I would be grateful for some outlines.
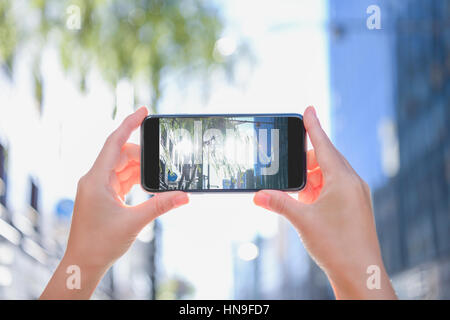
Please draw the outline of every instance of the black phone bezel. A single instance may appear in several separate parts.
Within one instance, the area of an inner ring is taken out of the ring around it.
[[[195,118],[218,117],[260,117],[264,116],[271,117],[289,117],[288,124],[288,170],[289,174],[288,179],[288,188],[284,189],[276,189],[282,191],[295,192],[305,188],[307,176],[306,168],[307,164],[306,155],[306,131],[303,124],[303,116],[295,113],[287,113],[283,114],[169,114],[148,115],[141,123],[141,136],[140,140],[141,148],[141,187],[146,191],[152,193],[168,192],[176,190],[163,190],[159,189],[160,168],[159,159],[159,118]],[[246,193],[259,191],[264,189],[190,189],[188,190],[178,190],[180,191],[196,193],[225,192],[242,192]],[[298,187],[291,187],[291,185],[299,185]],[[294,134],[300,131],[300,135]]]

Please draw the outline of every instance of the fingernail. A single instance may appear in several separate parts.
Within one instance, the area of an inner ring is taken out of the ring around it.
[[[259,206],[266,208],[269,208],[269,203],[271,195],[263,191],[261,191],[257,193],[254,198],[254,203]]]
[[[177,195],[176,195],[174,199],[174,203],[176,207],[178,207],[182,205],[187,204],[189,201],[189,199],[186,193],[181,193]]]

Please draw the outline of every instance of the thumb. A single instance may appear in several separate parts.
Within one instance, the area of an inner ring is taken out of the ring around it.
[[[134,214],[136,223],[141,227],[143,227],[159,216],[173,209],[181,206],[188,203],[189,201],[188,195],[186,193],[179,191],[174,192],[165,192],[154,195],[153,197],[138,205],[133,207],[135,212]]]
[[[301,203],[284,192],[276,190],[263,190],[256,193],[254,197],[254,202],[256,205],[280,214],[286,217],[296,228],[300,228],[304,223],[305,218],[305,214],[308,209],[307,206]]]
[[[308,107],[305,111],[303,117],[303,121],[307,132],[313,146],[316,158],[319,165],[325,175],[337,170],[335,169],[340,167],[343,163],[339,153],[334,146],[321,126],[319,120],[313,107]]]

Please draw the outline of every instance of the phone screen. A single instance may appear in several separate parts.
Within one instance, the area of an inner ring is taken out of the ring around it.
[[[219,116],[215,115],[205,116],[152,116],[145,119],[142,126],[142,167],[141,177],[144,189],[152,192],[174,190],[197,191],[201,192],[214,191],[248,191],[264,189],[297,190],[304,186],[306,173],[305,134],[301,115],[237,115]]]

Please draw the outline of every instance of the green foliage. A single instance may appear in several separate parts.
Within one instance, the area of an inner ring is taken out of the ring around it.
[[[183,77],[198,75],[204,79],[212,68],[225,68],[228,72],[232,66],[232,59],[225,60],[214,58],[214,47],[223,30],[223,21],[216,8],[201,0],[33,0],[25,3],[29,12],[14,12],[13,1],[0,0],[0,64],[11,68],[14,55],[21,44],[30,41],[37,42],[40,49],[50,40],[59,48],[62,65],[79,83],[80,91],[86,88],[86,76],[93,66],[97,67],[105,79],[114,87],[122,79],[129,79],[134,83],[139,80],[147,84],[151,93],[153,110],[156,111],[163,92],[163,80],[166,75],[175,72]],[[79,30],[67,28],[67,22],[73,12],[67,10],[73,4],[80,9],[81,25]],[[20,22],[25,17],[21,14],[37,17],[38,24]],[[34,54],[39,65],[41,51],[37,50]],[[36,81],[36,92],[41,92],[42,84]],[[35,74],[34,78],[38,80],[43,78]],[[34,67],[34,73],[40,68]]]
[[[10,76],[13,63],[13,59],[18,38],[17,29],[10,13],[11,11],[11,4],[7,1],[0,0],[0,61],[2,65]]]
[[[165,279],[160,285],[157,292],[157,300],[163,300],[184,299],[191,298],[195,292],[194,286],[188,281],[177,276],[176,276]]]

